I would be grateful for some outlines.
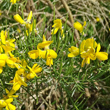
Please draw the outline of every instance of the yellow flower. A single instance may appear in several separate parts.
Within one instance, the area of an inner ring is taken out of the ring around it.
[[[53,50],[51,49],[47,49],[46,56],[46,65],[50,66],[53,65],[53,58],[54,60],[57,56],[57,53]]]
[[[29,57],[33,59],[35,59],[39,57],[39,50],[32,50],[28,52]]]
[[[81,66],[83,67],[85,63],[88,64],[90,64],[90,58],[92,60],[96,60],[97,57],[99,60],[107,60],[108,58],[108,53],[104,52],[100,52],[101,47],[99,43],[98,45],[95,40],[92,38],[90,38],[86,40],[83,40],[80,46],[80,52],[81,56],[83,59]],[[97,46],[97,51],[95,51],[96,49]]]
[[[28,67],[30,71],[26,76],[27,79],[31,79],[35,77],[36,76],[37,77],[36,73],[38,73],[42,71],[42,69],[37,63],[33,65],[32,69],[28,66],[26,67]]]
[[[80,46],[80,52],[81,56],[83,59],[81,66],[83,67],[85,63],[88,64],[90,64],[90,59],[93,60],[97,59],[96,58],[95,51],[96,46],[97,48],[97,44],[93,38],[90,38],[86,40],[83,40]]]
[[[0,54],[0,73],[2,73],[3,69],[3,68],[5,65],[6,61],[8,57],[6,54]]]
[[[58,19],[54,20],[54,23],[52,27],[55,29],[52,29],[52,33],[50,34],[56,34],[58,31],[59,29],[61,32],[61,36],[65,37],[64,36],[64,35],[62,27],[62,23],[61,19]]]
[[[68,54],[68,57],[74,57],[78,55],[79,55],[79,49],[77,47],[71,46],[72,47],[68,49],[71,53]]]
[[[29,14],[26,22],[23,20],[19,14],[14,15],[14,19],[21,24],[25,24],[26,26],[26,27],[30,28],[30,24],[29,24],[31,20],[32,16],[32,12],[31,10]]]
[[[84,26],[86,25],[86,21],[85,20],[83,25],[77,21],[78,22],[76,22],[73,24],[74,28],[78,30],[78,32],[79,30],[81,34],[83,31]]]
[[[49,45],[54,41],[46,41],[46,39],[44,35],[43,36],[43,42],[38,44],[37,49],[38,47],[39,53],[39,58],[43,58],[46,59],[46,65],[50,65],[49,66],[53,65],[53,58],[56,58],[57,56],[57,54],[54,50],[50,49],[49,50]],[[41,49],[40,51],[40,48],[44,48],[43,52]]]
[[[108,58],[108,53],[104,52],[99,52],[101,48],[100,44],[98,44],[96,53],[96,57],[100,60],[107,60]]]
[[[19,14],[15,14],[17,15],[14,15],[14,19],[21,24],[26,24],[26,23],[21,17]]]
[[[81,53],[88,50],[88,48],[96,48],[97,46],[97,45],[96,41],[92,38],[88,38],[88,39],[82,41],[81,45],[80,46],[80,53]]]
[[[32,12],[31,10],[28,16],[27,21],[28,22],[30,23],[32,16]]]
[[[18,0],[11,0],[9,1],[13,4],[17,3],[15,2],[20,0]]]
[[[6,109],[7,110],[15,110],[17,108],[15,106],[10,103],[13,102],[13,98],[9,98],[7,99],[1,99],[0,102],[0,107],[1,109],[5,107]]]
[[[10,93],[6,88],[5,90],[7,94],[8,95],[4,97],[13,98],[14,97],[18,97],[18,95],[12,95],[17,92],[13,90],[10,90]]]
[[[14,19],[21,24],[24,24],[26,28],[26,35],[28,36],[30,32],[31,34],[32,30],[33,29],[35,33],[37,33],[36,29],[35,25],[36,27],[36,21],[34,19],[32,23],[31,22],[32,16],[32,12],[31,10],[27,18],[27,21],[24,21],[19,14],[14,15]],[[34,26],[34,30],[33,28]]]
[[[44,50],[49,49],[49,45],[54,41],[46,41],[46,39],[44,35],[43,36],[43,42],[38,44],[37,49],[38,50],[32,50],[28,52],[29,57],[33,59],[35,59],[39,57],[40,58],[45,58],[46,52],[47,51],[42,51],[41,48],[42,48],[46,49]]]
[[[17,70],[15,76],[13,80],[13,88],[11,88],[15,91],[19,90],[19,89],[21,86],[22,85],[26,87],[28,85],[25,83],[26,79],[26,78],[21,76],[20,78],[20,75],[18,75],[22,73],[21,72],[20,70]],[[19,73],[19,74],[18,74],[18,73]]]
[[[50,49],[49,50],[49,45],[54,41],[46,41],[46,39],[44,35],[43,36],[43,42],[38,44],[37,49],[38,50],[33,50],[28,52],[29,57],[33,59],[35,59],[39,57],[40,58],[46,59],[46,65],[50,65],[49,66],[53,65],[53,58],[56,58],[57,56],[57,54],[54,50]],[[41,48],[44,48],[44,50],[41,50]]]
[[[98,18],[97,16],[96,21],[99,22],[100,20],[99,16]]]
[[[43,42],[38,44],[37,49],[45,48],[43,49],[46,49],[44,50],[49,49],[49,45],[54,42],[52,41],[46,41],[46,39],[44,35],[43,36]]]
[[[15,44],[13,42],[16,40],[14,39],[8,39],[7,41],[7,33],[8,35],[7,31],[3,31],[3,29],[0,34],[1,38],[0,52],[3,52],[3,48],[5,51],[5,53],[15,50]]]
[[[6,62],[7,62],[7,65],[12,68],[14,68],[18,65],[17,64],[21,63],[21,59],[20,61],[18,56],[17,58],[15,57],[14,56],[11,52],[9,52],[9,56]]]
[[[88,50],[81,53],[81,56],[83,59],[81,66],[82,68],[86,62],[86,64],[90,64],[90,59],[93,60],[97,59],[96,58],[95,53],[95,49],[93,48],[88,48]]]
[[[9,58],[8,54],[0,54],[0,73],[2,73],[3,69],[4,65],[5,67],[6,62],[8,66],[12,68],[15,68],[16,67],[15,63],[19,63],[22,62],[18,59],[20,58],[15,58],[14,56],[10,57]]]

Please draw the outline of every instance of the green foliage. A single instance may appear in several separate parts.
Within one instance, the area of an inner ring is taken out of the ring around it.
[[[88,16],[77,17],[74,21],[80,21],[84,22],[84,17],[86,21],[86,25],[83,30],[84,34],[79,32],[80,39],[76,39],[75,30],[71,27],[69,27],[67,23],[63,23],[64,38],[62,37],[60,29],[56,35],[51,35],[51,31],[55,15],[51,17],[47,17],[47,15],[36,15],[37,12],[33,11],[34,15],[32,21],[36,20],[36,24],[32,28],[31,32],[24,26],[16,22],[13,17],[18,12],[24,20],[26,17],[28,12],[25,12],[27,3],[27,1],[21,1],[16,3],[12,5],[8,0],[4,0],[0,5],[0,10],[2,10],[2,17],[0,22],[1,26],[0,25],[0,30],[7,30],[9,33],[9,38],[15,38],[16,49],[12,52],[15,57],[19,57],[20,60],[25,59],[28,65],[31,67],[36,63],[42,67],[42,71],[36,75],[39,77],[34,77],[33,79],[27,80],[27,87],[21,86],[20,90],[16,92],[19,96],[19,98],[14,98],[13,105],[15,105],[18,110],[24,110],[25,105],[19,106],[24,102],[31,97],[31,100],[34,100],[34,106],[40,109],[41,103],[45,108],[58,110],[67,110],[65,109],[74,110],[91,110],[96,109],[101,110],[101,108],[107,109],[110,107],[109,102],[110,104],[110,94],[109,96],[110,88],[110,48],[109,41],[110,33],[107,29],[108,29],[108,25],[104,25],[106,29],[103,31],[99,32],[102,28],[103,22],[96,22],[92,25],[92,19],[89,15],[91,21],[88,20]],[[101,52],[108,52],[108,60],[104,61],[95,60],[91,60],[89,65],[85,64],[85,66],[81,68],[81,63],[83,59],[79,55],[73,58],[68,57],[69,52],[68,48],[72,46],[79,47],[82,41],[93,37],[96,42],[101,44]],[[57,54],[57,58],[53,60],[53,65],[50,66],[46,65],[46,60],[42,58],[31,59],[27,53],[32,50],[37,50],[37,45],[43,41],[43,35],[47,36],[46,37],[47,41],[54,41],[48,48],[55,50]],[[11,90],[13,84],[9,82],[14,79],[17,68],[10,68],[7,64],[3,67],[3,71],[0,75],[0,98],[1,100],[6,93],[5,89]],[[42,9],[44,6],[44,2],[39,2],[38,6],[35,5],[36,10]],[[47,5],[44,10],[42,10],[46,12],[51,13],[54,11]],[[66,14],[66,9],[62,7],[59,11]],[[103,4],[99,2],[101,6],[105,7],[110,10],[108,5]],[[72,12],[74,15],[78,11],[72,10]],[[94,14],[95,10],[91,9],[91,13]],[[54,4],[59,4],[59,2],[55,2],[51,0]],[[35,33],[34,28],[36,29],[37,24],[37,34]],[[43,19],[39,26],[38,24],[41,19]],[[107,14],[107,18],[110,18],[110,14]],[[21,31],[20,33],[17,31],[18,27]],[[10,17],[6,19],[5,15]],[[96,31],[95,31],[93,26],[95,25]],[[28,31],[29,35],[27,35],[26,30]],[[73,6],[72,2],[69,6]],[[81,11],[85,12],[85,8]],[[81,14],[80,10],[77,14]],[[69,18],[67,15],[66,17],[68,20]],[[33,0],[34,3],[37,0]],[[28,74],[28,69],[26,71]],[[109,19],[108,22],[110,24]],[[24,99],[21,98],[24,97]],[[105,18],[104,21],[105,23]]]

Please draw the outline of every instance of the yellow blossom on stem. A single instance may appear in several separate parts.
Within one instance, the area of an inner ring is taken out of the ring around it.
[[[53,65],[53,58],[54,60],[57,56],[57,53],[53,50],[52,49],[48,49],[46,55],[46,65],[50,66]]]
[[[12,68],[14,68],[18,65],[17,64],[21,63],[21,59],[20,61],[18,56],[17,58],[15,57],[14,56],[10,51],[8,57],[7,61],[6,61],[8,66]]]
[[[96,56],[99,60],[107,60],[108,58],[108,53],[104,52],[100,52],[101,47],[100,44],[100,42],[97,47]]]
[[[5,107],[6,109],[7,110],[15,110],[17,108],[15,106],[10,103],[13,102],[13,98],[8,98],[6,99],[1,99],[0,102],[0,109],[3,110],[1,109]]]
[[[51,26],[55,29],[52,29],[52,33],[50,34],[56,34],[58,31],[59,29],[61,32],[61,36],[65,37],[64,36],[64,35],[62,27],[62,23],[61,19],[56,19],[55,21],[54,19],[54,24]]]
[[[19,14],[14,15],[14,19],[21,24],[25,24],[27,28],[30,28],[31,27],[29,23],[31,22],[32,16],[32,12],[31,10],[29,14],[26,22],[23,20]]]
[[[96,58],[95,51],[96,46],[97,48],[97,44],[96,41],[92,38],[90,38],[86,40],[83,40],[80,46],[80,52],[81,56],[83,59],[81,66],[83,67],[85,63],[88,64],[90,64],[90,59],[93,60],[97,59]]]
[[[15,50],[15,44],[13,42],[16,40],[14,39],[8,39],[7,41],[7,36],[8,32],[7,31],[3,31],[3,29],[0,34],[1,38],[1,42],[0,45],[1,43],[0,48],[0,52],[3,52],[3,48],[5,51],[5,53],[7,53],[11,51]]]
[[[32,50],[28,52],[29,57],[33,59],[35,59],[39,57],[40,58],[45,58],[46,52],[46,51],[40,49],[42,48],[46,49],[44,50],[49,49],[49,45],[54,41],[47,41],[44,35],[43,36],[43,42],[38,44],[37,46],[37,50]]]
[[[38,44],[37,49],[45,48],[43,49],[46,49],[44,50],[49,49],[49,45],[54,42],[52,41],[47,41],[44,35],[43,36],[43,42]]]
[[[33,59],[35,59],[39,57],[39,50],[32,50],[28,52],[29,57]]]
[[[38,50],[33,50],[28,52],[29,57],[33,59],[35,59],[39,57],[40,58],[46,59],[46,65],[50,65],[49,66],[53,65],[53,59],[57,57],[57,54],[54,50],[50,49],[49,50],[49,45],[54,41],[47,41],[44,35],[43,36],[43,42],[38,44],[37,49]],[[44,48],[44,50],[40,50],[43,48]]]
[[[46,65],[50,66],[53,65],[53,58],[56,58],[57,56],[57,54],[54,50],[50,49],[49,50],[49,45],[54,41],[46,41],[46,39],[44,35],[43,36],[43,42],[38,44],[37,49],[38,47],[39,53],[39,57],[41,58],[45,58],[46,60]],[[41,49],[40,51],[40,48],[44,48],[43,52]]]
[[[97,46],[97,45],[96,41],[92,38],[88,38],[88,39],[82,41],[80,45],[80,53],[81,53],[88,50],[88,48],[94,48],[94,50]]]
[[[15,76],[13,80],[13,88],[12,89],[16,91],[19,90],[19,89],[21,86],[22,85],[26,87],[28,85],[24,82],[26,82],[26,78],[21,76],[20,78],[20,75],[19,75],[21,71],[19,71],[19,70],[17,70]],[[20,72],[19,73],[19,74],[18,74],[18,71]]]
[[[36,65],[35,63],[31,69],[28,65],[27,67],[28,67],[30,71],[26,76],[27,79],[31,79],[38,76],[35,74],[38,73],[42,71],[42,69],[36,62]]]
[[[15,4],[17,0],[11,0],[9,1],[13,4]]]
[[[93,48],[88,48],[88,50],[81,53],[81,56],[83,59],[81,66],[82,68],[86,62],[86,64],[90,64],[90,59],[93,60],[97,59],[96,58],[95,53],[95,49]]]
[[[28,22],[30,23],[32,16],[32,12],[31,10],[28,16],[27,21]]]
[[[71,53],[68,54],[68,57],[74,57],[78,55],[79,55],[79,49],[77,47],[71,46],[72,47],[68,49]]]
[[[26,23],[21,17],[19,14],[15,14],[17,15],[14,15],[14,19],[21,24],[26,24]]]
[[[24,21],[19,14],[14,15],[14,19],[21,24],[24,24],[26,28],[26,35],[28,36],[30,32],[31,34],[32,30],[33,29],[36,34],[37,32],[35,26],[36,23],[35,18],[31,24],[32,15],[32,11],[30,11],[29,15],[28,13],[27,21]],[[33,28],[34,26],[34,30]]]
[[[15,68],[16,67],[16,63],[20,63],[21,61],[20,62],[19,58],[15,58],[13,55],[13,57],[9,57],[9,55],[7,54],[0,54],[0,73],[2,73],[3,69],[4,65],[5,67],[6,62],[8,66],[12,68]]]
[[[77,21],[78,22],[76,22],[73,24],[74,28],[78,30],[78,32],[79,30],[81,34],[83,31],[84,26],[86,25],[86,21],[85,20],[83,25]]]
[[[5,90],[7,94],[7,96],[4,96],[9,98],[18,97],[18,95],[12,95],[17,92],[13,90],[8,91],[6,88]]]

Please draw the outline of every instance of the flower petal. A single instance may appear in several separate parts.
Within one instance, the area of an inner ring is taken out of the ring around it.
[[[19,14],[15,14],[17,15],[14,15],[14,19],[21,24],[26,24],[26,23],[21,17]]]
[[[52,30],[52,34],[56,34],[59,28],[56,28]]]
[[[41,49],[39,48],[45,48],[45,46],[47,50],[49,46],[52,42],[53,44],[53,41],[44,41],[46,42],[39,43],[37,47],[37,48]]]
[[[68,57],[74,57],[78,55],[79,53],[79,48],[72,46],[70,47],[72,48],[67,49],[72,53],[68,54]],[[73,54],[73,55],[72,56],[72,54]]]
[[[52,49],[48,49],[47,52],[47,57],[48,55],[52,57],[50,58],[56,58],[57,57],[57,53],[53,50]]]
[[[37,50],[31,50],[33,51],[29,51],[28,54],[30,58],[34,59],[38,58],[39,54],[39,51]]]
[[[6,37],[3,30],[1,32],[1,39],[3,44],[6,44],[6,40],[5,42]]]
[[[28,22],[30,23],[32,16],[32,12],[31,10],[28,16],[27,21]]]
[[[16,110],[16,107],[14,106],[15,105],[9,104],[6,106],[6,110]]]
[[[97,52],[99,52],[101,48],[100,43],[97,45]]]
[[[5,65],[5,60],[0,60],[0,67],[6,66]]]
[[[75,29],[79,30],[81,33],[83,31],[83,27],[81,23],[77,22],[76,21],[73,25]]]
[[[70,53],[69,52],[68,57],[74,57],[76,56],[72,53]]]
[[[96,52],[96,57],[100,60],[107,60],[108,58],[108,53],[104,52],[98,52],[97,54]]]
[[[19,90],[21,86],[21,84],[20,84],[17,82],[13,84],[13,88],[11,88],[15,91]]]

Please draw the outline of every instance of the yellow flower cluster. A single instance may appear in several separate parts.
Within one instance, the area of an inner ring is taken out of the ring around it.
[[[13,98],[15,97],[19,97],[16,95],[12,95],[14,94],[19,90],[21,86],[23,86],[27,87],[27,83],[26,82],[35,77],[37,77],[36,73],[38,73],[42,71],[42,69],[36,62],[32,67],[32,68],[29,66],[25,60],[20,60],[18,56],[17,58],[11,53],[14,49],[15,51],[15,44],[13,42],[16,40],[12,39],[7,39],[8,37],[8,32],[6,31],[1,31],[0,36],[0,73],[4,72],[3,71],[3,67],[5,67],[6,62],[8,66],[12,68],[17,68],[17,72],[16,70],[14,78],[12,81],[9,82],[13,84],[12,88],[9,92],[6,88],[6,94],[8,95],[3,95],[4,98],[0,100],[0,110],[4,108],[5,106],[6,110],[15,110],[16,108],[15,106],[11,104],[13,102]],[[57,53],[54,50],[50,49],[49,50],[49,45],[54,41],[46,41],[46,39],[44,35],[43,38],[43,42],[39,43],[37,47],[37,50],[33,50],[28,53],[31,58],[34,59],[38,57],[41,58],[46,59],[46,65],[50,65],[49,66],[53,65],[53,59],[57,57]],[[29,29],[30,33],[32,30],[32,25],[34,24],[30,24],[30,23],[32,16],[32,11],[31,11],[28,16],[27,21],[25,21],[19,16],[21,15],[16,14],[14,17],[15,20],[21,24],[25,25],[27,29]],[[12,2],[15,3],[15,1]]]
[[[38,50],[33,50],[28,52],[30,58],[35,59],[39,57],[40,58],[46,59],[46,65],[50,65],[49,66],[53,65],[53,59],[57,57],[57,54],[54,50],[50,49],[49,50],[49,45],[54,41],[46,41],[46,39],[44,35],[43,36],[43,42],[38,44],[37,49]],[[45,50],[40,50],[43,48]]]
[[[18,56],[17,58],[11,53],[14,49],[15,51],[15,44],[13,42],[16,40],[14,39],[8,39],[9,37],[8,32],[2,30],[0,34],[0,73],[4,72],[3,71],[3,67],[5,67],[6,63],[9,67],[13,68],[17,68],[18,69],[15,74],[14,79],[11,81],[9,82],[13,84],[12,88],[9,92],[6,88],[6,93],[7,95],[2,96],[5,98],[1,99],[0,100],[0,110],[2,110],[5,106],[6,110],[15,110],[16,108],[15,106],[11,104],[13,101],[13,97],[19,97],[16,95],[12,95],[14,94],[19,90],[22,85],[26,87],[27,86],[26,82],[35,77],[37,77],[36,73],[38,73],[42,71],[42,68],[36,63],[34,64],[32,68],[28,66],[26,61],[24,60],[20,60]]]
[[[17,68],[14,78],[9,82],[13,85],[10,91],[9,92],[6,88],[6,95],[3,96],[3,99],[0,100],[0,110],[5,107],[6,109],[7,110],[15,110],[16,108],[15,106],[11,104],[13,102],[13,98],[15,97],[19,97],[17,95],[13,95],[21,88],[19,87],[23,86],[27,87],[27,82],[35,77],[37,77],[36,73],[38,73],[42,71],[42,69],[36,62],[31,68],[24,59],[20,60],[19,57],[15,57],[12,53],[15,49],[15,45],[14,43],[15,39],[9,39],[9,36],[7,31],[3,31],[3,29],[0,34],[0,75],[3,71],[3,66],[4,68],[6,64],[11,68]],[[68,57],[74,57],[78,55],[80,55],[83,59],[81,65],[81,67],[84,67],[85,64],[90,64],[90,60],[96,60],[96,58],[100,60],[107,60],[108,58],[108,53],[104,52],[100,52],[101,48],[100,43],[96,44],[98,43],[92,38],[88,38],[88,39],[82,41],[79,48],[72,46],[68,49],[70,53],[69,52]],[[53,64],[53,59],[57,58],[57,54],[54,50],[49,48],[50,44],[54,43],[52,42],[54,41],[47,41],[44,35],[43,36],[43,41],[40,43],[38,43],[37,48],[36,50],[32,50],[28,52],[29,57],[33,59],[37,59],[37,58],[46,60],[46,65],[48,66],[52,66]],[[32,24],[31,22],[32,16],[32,11],[30,11],[26,21],[22,19],[20,15],[18,14],[15,15],[14,18],[17,22],[26,27],[26,31],[27,35],[29,34],[34,30],[35,34],[37,32],[35,28],[33,30],[34,22],[34,20]],[[60,32],[62,37],[64,37],[64,31],[62,27],[62,23],[61,19],[56,19],[55,21],[54,19],[54,24],[51,26],[53,27],[52,32],[51,34],[53,35],[57,33],[58,31]],[[78,30],[81,34],[83,31],[83,29],[86,24],[86,20],[83,25],[78,22],[76,22],[73,24],[74,28]],[[11,0],[9,1],[13,3],[12,4],[16,3],[17,0]],[[20,31],[19,29],[18,31]]]
[[[6,108],[6,110],[14,110],[17,108],[15,106],[10,103],[13,101],[13,97],[19,97],[16,95],[12,95],[16,93],[16,91],[18,91],[22,85],[26,87],[27,86],[26,82],[31,79],[38,76],[35,74],[38,73],[42,71],[42,69],[39,65],[35,64],[34,64],[32,68],[28,66],[25,60],[24,60],[21,66],[21,64],[18,64],[19,66],[17,71],[16,71],[14,79],[11,81],[9,82],[13,84],[13,86],[11,90],[10,89],[10,93],[6,88],[6,91],[7,95],[5,96],[4,94],[4,98],[0,100],[0,109],[4,108],[5,106]]]
[[[70,49],[69,47],[70,54],[69,52],[68,57],[74,57],[80,54],[81,58],[83,58],[83,60],[81,66],[82,68],[86,62],[87,65],[88,64],[90,64],[90,60],[96,60],[97,57],[99,60],[107,60],[108,58],[108,53],[104,52],[100,52],[101,47],[99,42],[99,44],[95,43],[97,42],[92,38],[88,38],[90,39],[83,40],[81,44],[80,43],[80,48],[79,48],[72,46],[71,47]]]

